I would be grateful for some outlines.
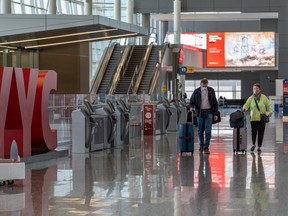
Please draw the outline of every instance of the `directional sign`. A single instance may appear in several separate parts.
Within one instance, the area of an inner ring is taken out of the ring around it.
[[[187,67],[183,66],[180,68],[180,74],[186,74],[187,71]]]
[[[195,68],[192,66],[188,66],[186,67],[187,69],[187,73],[194,73],[195,72]]]

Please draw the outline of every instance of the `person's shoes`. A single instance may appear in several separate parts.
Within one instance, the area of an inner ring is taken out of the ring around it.
[[[203,153],[204,147],[202,146],[200,146],[199,151],[199,153]]]
[[[250,150],[253,152],[255,150],[256,146],[254,145],[253,145]]]
[[[258,147],[257,152],[260,153],[261,153],[261,149],[262,148]]]
[[[210,154],[209,148],[207,147],[205,147],[204,150],[204,154]]]

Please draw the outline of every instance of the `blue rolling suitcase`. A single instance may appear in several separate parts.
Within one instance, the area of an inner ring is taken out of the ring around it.
[[[182,123],[184,124],[179,124],[179,140],[180,150],[181,156],[183,152],[191,152],[193,155],[194,149],[194,127],[193,123]]]

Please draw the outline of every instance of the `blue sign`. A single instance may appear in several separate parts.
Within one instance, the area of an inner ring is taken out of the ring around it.
[[[180,68],[180,72],[178,73],[182,74],[186,74],[187,70],[187,67],[183,66]]]
[[[284,80],[283,81],[283,116],[288,116],[288,80],[286,79]]]

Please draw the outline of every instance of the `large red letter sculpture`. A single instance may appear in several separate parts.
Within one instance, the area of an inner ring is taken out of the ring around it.
[[[19,156],[28,156],[32,154],[31,149],[41,149],[41,151],[34,151],[37,152],[43,152],[56,149],[57,143],[57,131],[51,131],[48,119],[48,98],[50,91],[57,88],[57,75],[55,71],[40,71],[37,69],[27,69],[4,67],[0,67],[0,116],[1,120],[0,125],[0,157],[8,157],[10,153],[10,147],[13,140],[17,140]]]

